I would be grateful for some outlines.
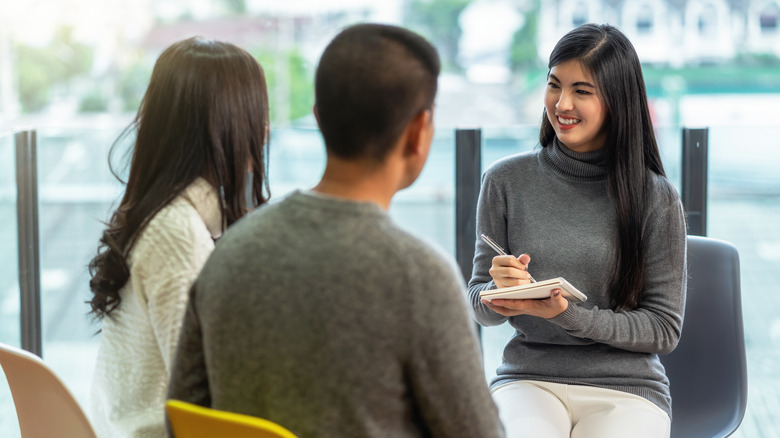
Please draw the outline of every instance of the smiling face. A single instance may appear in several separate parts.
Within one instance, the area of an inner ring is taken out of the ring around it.
[[[600,149],[605,145],[607,134],[606,121],[607,115],[606,108],[602,103],[599,90],[593,76],[583,69],[582,64],[577,60],[570,60],[559,63],[551,68],[545,93],[545,102],[546,114],[559,140],[568,148],[577,152],[588,152]]]

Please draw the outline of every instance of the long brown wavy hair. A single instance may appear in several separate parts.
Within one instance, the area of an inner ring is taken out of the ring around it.
[[[191,38],[173,44],[164,51],[155,64],[147,90],[134,120],[112,145],[112,152],[124,137],[136,133],[125,192],[120,204],[111,217],[99,242],[97,254],[89,263],[91,298],[91,314],[100,319],[114,311],[121,303],[120,289],[126,284],[130,275],[127,258],[140,232],[149,221],[198,177],[202,177],[218,188],[224,230],[248,212],[250,202],[257,206],[266,202],[269,196],[267,174],[267,149],[269,126],[269,113],[266,81],[262,67],[250,54],[233,44],[198,38]],[[248,169],[251,174],[251,202],[247,200]]]

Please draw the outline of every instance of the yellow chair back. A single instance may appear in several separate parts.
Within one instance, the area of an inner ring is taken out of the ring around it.
[[[223,411],[205,407],[177,400],[167,400],[166,409],[173,433],[175,438],[209,438],[220,437],[243,438],[298,438],[291,431],[271,421],[247,415]]]

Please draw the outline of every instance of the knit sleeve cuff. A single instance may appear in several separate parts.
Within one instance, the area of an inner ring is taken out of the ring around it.
[[[570,302],[566,310],[560,314],[547,320],[553,323],[568,331],[579,329],[581,327],[582,315],[582,308]]]

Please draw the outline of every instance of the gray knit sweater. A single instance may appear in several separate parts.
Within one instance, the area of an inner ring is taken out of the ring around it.
[[[683,211],[676,192],[665,178],[654,174],[648,181],[649,196],[644,227],[646,279],[637,310],[617,312],[610,309],[608,289],[616,248],[616,218],[613,202],[608,195],[603,151],[576,153],[555,142],[551,146],[499,160],[484,174],[478,206],[477,232],[486,234],[513,255],[527,253],[532,257],[528,269],[537,280],[562,276],[588,296],[586,303],[572,304],[560,315],[549,320],[531,316],[504,317],[490,310],[479,301],[479,291],[496,287],[488,272],[495,252],[478,238],[469,293],[475,319],[483,326],[494,326],[508,321],[517,331],[506,346],[493,386],[515,380],[529,379],[571,384],[591,385],[623,391],[644,397],[671,414],[671,401],[667,377],[658,356],[674,349],[681,333],[686,287],[686,228]]]
[[[169,397],[277,421],[301,437],[495,437],[504,435],[485,380],[479,349],[464,297],[466,287],[452,260],[395,226],[388,215],[375,204],[354,202],[320,195],[296,192],[279,202],[261,208],[234,225],[219,242],[193,288],[169,387]]]

